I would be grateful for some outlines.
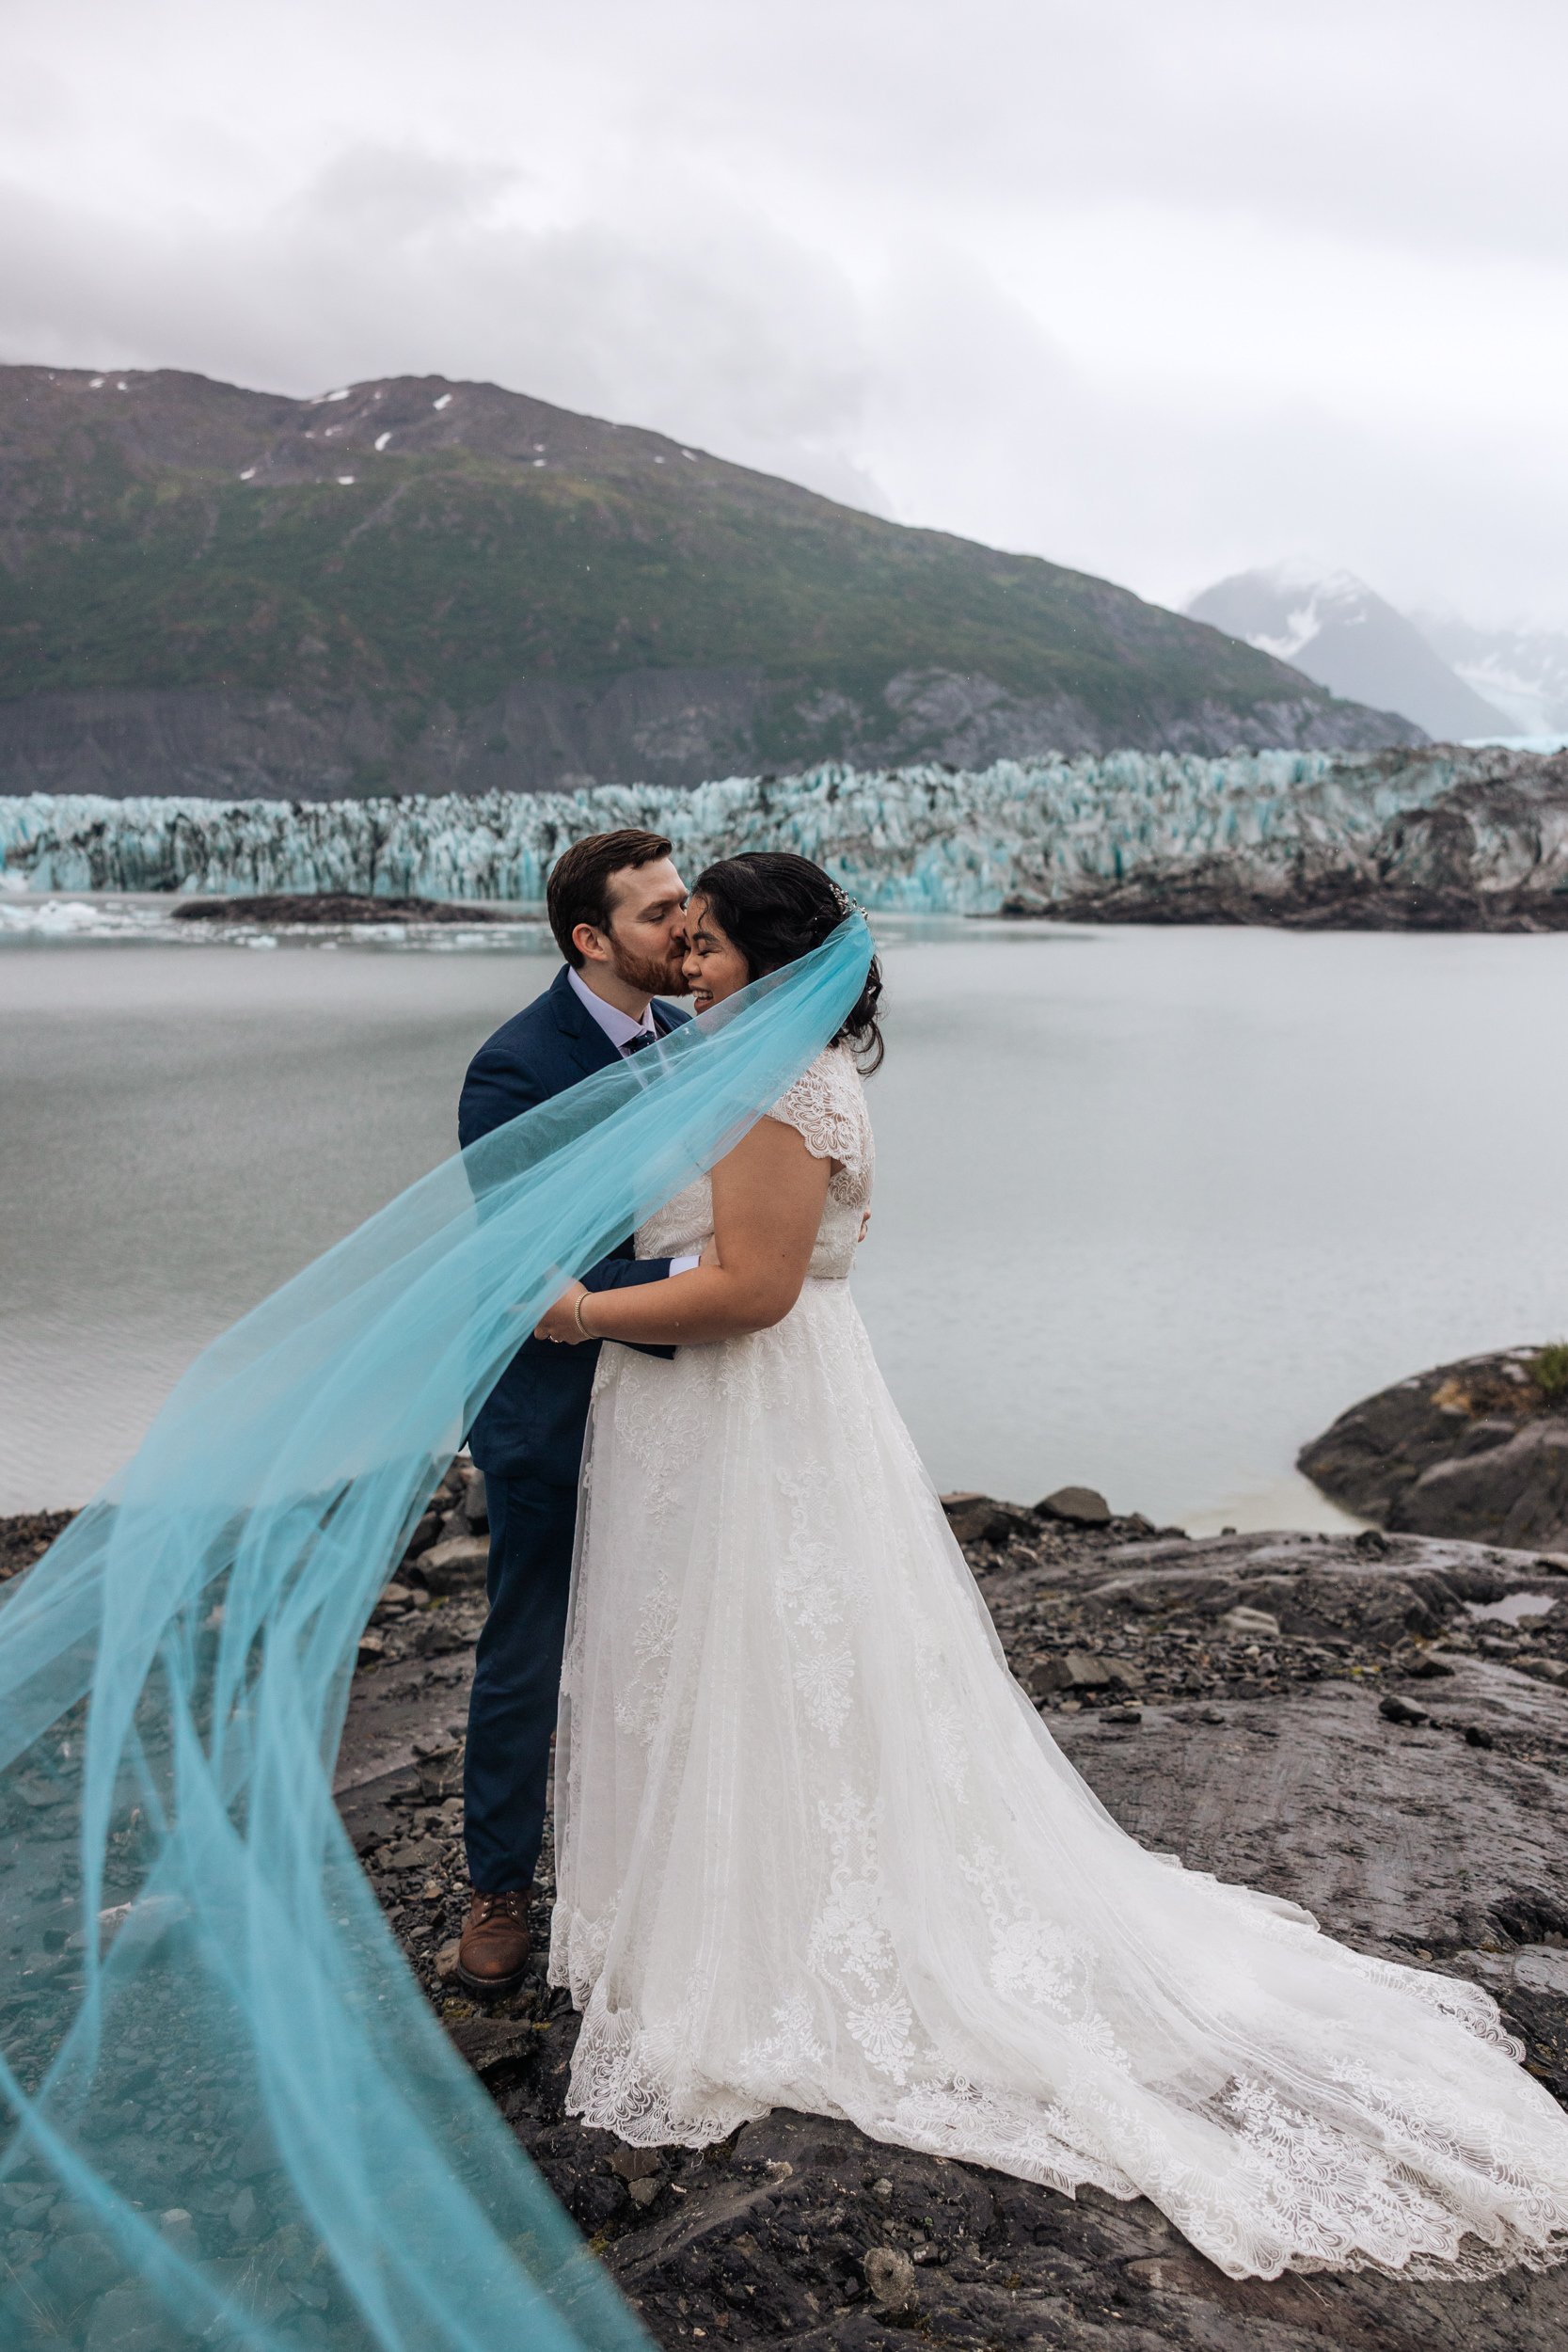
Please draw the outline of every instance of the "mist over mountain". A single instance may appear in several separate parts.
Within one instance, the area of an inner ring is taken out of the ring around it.
[[[402,376],[293,400],[172,372],[119,373],[0,368],[0,789],[325,798],[391,791],[537,789],[608,782],[688,784],[723,772],[798,770],[830,757],[874,767],[931,757],[972,769],[997,758],[1131,747],[1213,754],[1252,747],[1372,749],[1418,739],[1407,719],[1345,702],[1269,654],[1087,575],[863,513],[653,433],[598,421],[488,385]]]
[[[1412,622],[1349,571],[1321,571],[1305,564],[1284,564],[1230,576],[1191,599],[1186,612],[1294,666],[1339,696],[1397,710],[1438,740],[1452,740],[1513,731],[1510,717],[1454,671]]]
[[[1410,616],[1428,641],[1465,684],[1504,713],[1513,731],[1524,736],[1541,737],[1568,734],[1568,634],[1525,628],[1496,629],[1481,627],[1450,614],[1417,612]]]

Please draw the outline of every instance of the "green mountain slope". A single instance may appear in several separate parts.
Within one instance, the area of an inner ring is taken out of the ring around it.
[[[729,768],[788,767],[836,755],[866,762],[1136,746],[1212,751],[1268,742],[1357,747],[1412,739],[1407,723],[1343,702],[1250,647],[1081,573],[879,519],[642,431],[617,427],[488,386],[404,377],[299,403],[168,372],[119,375],[0,368],[0,788],[337,792],[344,789],[537,787],[567,780],[690,780]]]

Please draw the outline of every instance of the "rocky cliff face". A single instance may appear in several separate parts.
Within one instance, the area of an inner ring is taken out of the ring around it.
[[[516,681],[473,711],[435,705],[411,736],[394,709],[369,695],[298,699],[286,692],[207,688],[82,691],[0,702],[0,787],[6,793],[99,794],[119,799],[175,792],[226,799],[330,800],[345,795],[539,793],[633,782],[684,788],[755,768],[778,723],[780,692],[759,668],[632,671],[588,682]],[[933,758],[961,771],[1053,751],[1093,754],[1114,749],[1123,737],[1079,695],[1022,696],[986,675],[933,670],[899,673],[875,692],[804,695],[786,715],[800,740],[780,754],[781,771],[802,767],[815,745],[838,744],[867,766]],[[1148,717],[1127,739],[1146,747],[1208,755],[1284,745],[1336,752],[1399,738],[1351,705],[1285,696],[1241,712],[1215,698]]]
[[[1212,754],[1276,745],[1342,751],[1422,740],[1408,721],[1339,700],[1284,662],[1100,580],[867,516],[673,442],[481,385],[399,377],[293,402],[167,371],[122,375],[0,368],[0,790],[310,799],[392,792],[541,791],[597,783],[688,785],[729,771],[792,771],[827,757],[876,765],[931,758],[958,765],[1130,746]]]

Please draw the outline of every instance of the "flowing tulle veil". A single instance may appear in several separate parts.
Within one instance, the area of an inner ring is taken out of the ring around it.
[[[781,1095],[840,1026],[862,988],[872,946],[863,917],[850,914],[824,946],[662,1041],[498,1131],[416,1184],[210,1346],[178,1385],[137,1454],[0,1605],[0,1914],[10,1947],[0,1987],[0,2183],[21,2247],[0,2289],[0,2337],[9,2351],[170,2352],[182,2345],[515,2352],[517,2346],[631,2346],[646,2340],[449,2043],[399,1955],[333,1808],[329,1787],[358,1636],[428,1495],[517,1343],[563,1283],[711,1164]]]

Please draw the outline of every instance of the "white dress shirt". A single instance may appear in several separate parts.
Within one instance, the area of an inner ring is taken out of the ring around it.
[[[659,1033],[654,1024],[650,1008],[641,1021],[598,996],[583,980],[576,968],[568,966],[568,981],[579,1000],[605,1035],[625,1057],[632,1040],[642,1038],[657,1039]],[[697,1255],[673,1258],[669,1265],[671,1277],[696,1269],[700,1262]]]

